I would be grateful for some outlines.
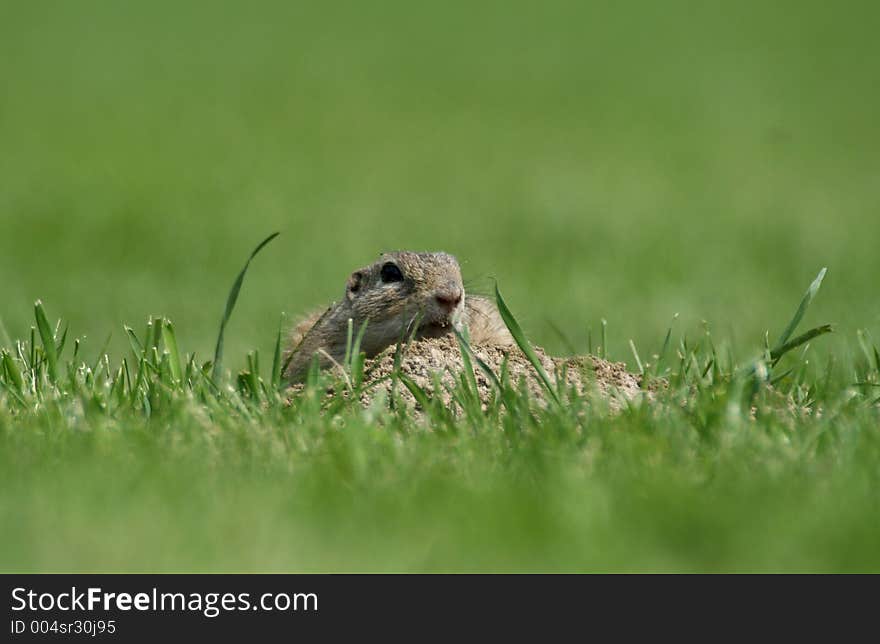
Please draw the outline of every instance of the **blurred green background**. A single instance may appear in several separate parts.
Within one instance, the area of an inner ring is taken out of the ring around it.
[[[0,2],[0,317],[13,338],[27,334],[36,297],[88,339],[86,350],[97,351],[112,331],[114,348],[123,348],[122,322],[139,326],[150,313],[175,320],[183,349],[208,357],[229,285],[252,247],[274,229],[284,233],[253,265],[228,334],[227,355],[237,362],[247,348],[269,349],[282,311],[295,314],[340,296],[348,272],[388,249],[449,250],[461,259],[466,276],[485,289],[495,277],[532,339],[558,352],[565,348],[552,328],[556,325],[580,348],[586,348],[587,327],[608,318],[612,357],[627,359],[629,337],[647,352],[656,349],[674,312],[687,330],[706,320],[741,351],[756,348],[765,329],[778,333],[819,268],[830,266],[828,280],[807,322],[835,322],[847,342],[856,327],[876,327],[880,314],[880,126],[878,4],[871,2],[450,2],[439,3],[291,2],[82,2]]]

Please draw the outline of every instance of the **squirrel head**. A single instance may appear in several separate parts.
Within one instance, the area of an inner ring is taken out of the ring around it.
[[[460,268],[456,258],[444,252],[422,253],[401,251],[382,254],[377,262],[353,272],[348,280],[345,295],[357,328],[366,320],[367,326],[362,343],[363,349],[369,354],[393,343],[415,331],[415,337],[434,337],[450,333],[453,328],[461,329],[465,297]]]

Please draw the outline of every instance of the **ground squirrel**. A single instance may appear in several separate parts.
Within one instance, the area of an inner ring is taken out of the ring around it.
[[[302,320],[291,332],[285,354],[287,366],[284,375],[291,382],[301,381],[316,353],[323,368],[343,361],[346,349],[349,318],[353,321],[354,335],[367,322],[361,348],[369,359],[403,338],[407,340],[414,324],[418,323],[415,338],[437,337],[466,329],[473,345],[512,345],[513,341],[494,303],[486,297],[465,294],[459,265],[455,257],[446,253],[393,252],[384,254],[375,263],[355,271],[349,277],[343,299],[325,310],[312,313]]]

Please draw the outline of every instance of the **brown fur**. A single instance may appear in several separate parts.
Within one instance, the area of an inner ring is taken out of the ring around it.
[[[512,345],[513,341],[493,303],[486,298],[465,295],[458,261],[447,253],[418,253],[401,251],[382,255],[378,261],[354,272],[349,278],[343,299],[324,310],[311,313],[296,325],[290,334],[285,354],[288,365],[284,376],[293,383],[303,378],[314,355],[318,354],[320,366],[324,368],[343,361],[347,344],[348,321],[352,319],[353,335],[357,334],[363,324],[367,324],[360,348],[371,358],[404,337],[408,338],[416,321],[419,325],[414,337],[437,337],[467,328],[472,345]],[[382,266],[390,262],[398,267],[404,279],[386,283],[382,277]]]

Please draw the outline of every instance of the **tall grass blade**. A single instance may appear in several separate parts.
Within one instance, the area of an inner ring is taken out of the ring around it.
[[[771,350],[771,357],[774,352],[779,351],[788,341],[802,319],[807,309],[821,286],[823,280],[828,268],[822,268],[818,275],[811,284],[801,301],[796,313]]]
[[[36,343],[36,329],[32,326],[30,329],[29,358],[25,365],[30,369],[36,369],[37,361],[37,357],[36,352],[37,348]],[[22,359],[25,358],[21,355]]]
[[[140,360],[145,354],[143,346],[132,328],[124,324],[124,329],[129,340],[130,345],[136,360]]]
[[[498,391],[503,391],[502,383],[498,376],[494,372],[491,367],[487,364],[474,352],[466,338],[456,330],[454,331],[460,344],[463,344],[467,351],[483,372],[493,383],[497,387]]]
[[[353,327],[354,322],[352,318],[347,319],[347,326],[346,347],[343,360],[343,364],[350,365],[354,340]]]
[[[53,335],[41,301],[35,301],[35,316],[38,329],[44,349],[48,371],[49,378],[53,383],[57,382],[57,355],[54,335]]]
[[[538,374],[542,383],[557,404],[560,402],[554,387],[548,376],[544,370],[534,350],[526,338],[520,326],[508,308],[496,283],[495,288],[496,301],[499,311],[504,322],[520,349],[521,349]]]
[[[280,323],[273,354],[273,359],[271,375],[271,384],[273,388],[278,389],[281,385],[281,358],[282,354],[281,350],[282,336],[282,326]]]
[[[215,383],[219,382],[222,371],[223,350],[225,330],[227,324],[230,318],[236,303],[247,271],[251,262],[262,249],[269,243],[277,237],[280,233],[276,232],[266,238],[253,250],[236,279],[228,295],[225,309],[221,322],[215,349],[212,374],[212,379]]]
[[[62,333],[56,349],[56,355],[60,357],[62,354],[66,343],[69,327],[69,322],[65,327]]]
[[[645,369],[635,346],[634,341],[630,338],[629,343],[630,348],[635,360],[640,374],[644,376],[645,374]]]
[[[12,356],[5,350],[2,353],[2,358],[8,378],[18,393],[22,393],[24,384],[22,375]]]
[[[367,318],[359,328],[351,349],[350,362],[347,366],[351,375],[351,380],[355,388],[362,384],[363,380],[365,360],[365,355],[361,350],[361,344],[367,328],[369,321]]]
[[[170,366],[171,373],[173,380],[177,383],[182,382],[183,378],[181,361],[173,325],[170,320],[165,319],[162,324],[162,336],[164,345],[169,354]]]
[[[156,349],[160,346],[161,334],[161,320],[157,318],[150,318],[148,323],[147,338],[147,345],[148,349]],[[157,360],[154,364],[158,364]]]
[[[662,363],[664,362],[670,343],[673,327],[680,314],[676,313],[673,317],[672,322],[668,328],[665,337],[661,350],[657,358],[655,369],[655,375],[659,375]]]
[[[426,411],[430,409],[430,399],[424,390],[417,384],[404,374],[400,374],[399,377],[401,382],[403,383],[413,396],[421,408]]]

